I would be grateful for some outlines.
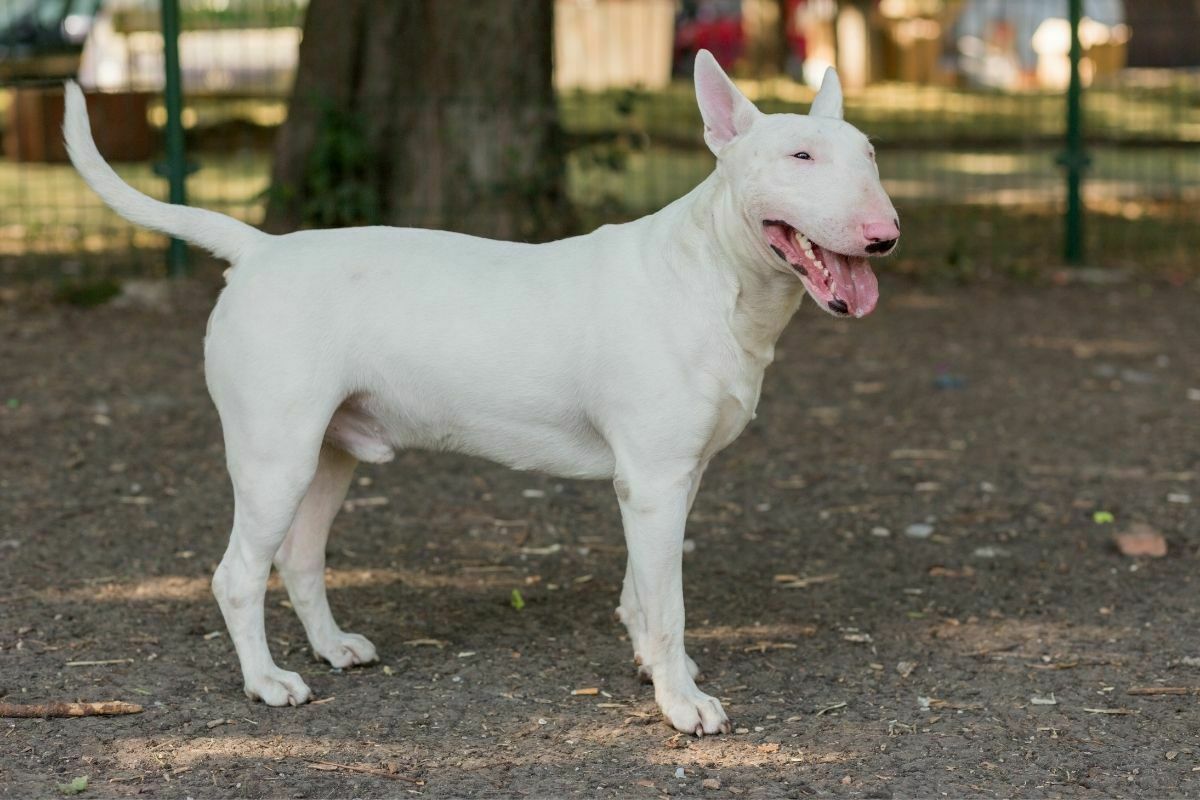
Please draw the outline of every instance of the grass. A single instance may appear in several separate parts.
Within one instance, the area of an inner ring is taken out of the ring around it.
[[[907,271],[961,278],[987,271],[1022,274],[1059,261],[1063,182],[1052,138],[1061,127],[1061,95],[1011,95],[931,87],[880,85],[848,98],[847,117],[877,139],[883,178],[903,217],[906,233],[904,248],[892,262]],[[1155,271],[1200,271],[1194,253],[1200,249],[1200,159],[1186,145],[1200,148],[1200,78],[1156,73],[1088,93],[1090,130],[1124,143],[1151,138],[1176,143],[1173,147],[1094,146],[1087,187],[1089,256],[1099,266],[1132,266]],[[624,92],[570,93],[562,97],[562,116],[570,133],[593,138],[573,151],[569,164],[569,191],[587,227],[649,213],[683,194],[710,173],[714,161],[699,139],[700,122],[688,84],[680,82],[652,95]],[[136,272],[161,269],[163,238],[125,224],[102,205],[66,164],[17,164],[0,159],[0,276],[43,270],[58,257],[68,264],[107,262]],[[259,134],[255,146],[197,155],[203,168],[188,181],[190,202],[256,223],[261,220],[270,164]],[[205,129],[229,121],[261,127],[278,121],[279,102],[241,100],[220,105],[206,99],[189,110]],[[745,83],[766,110],[802,110],[812,93],[791,83]],[[162,197],[166,185],[144,164],[118,165],[118,171],[137,188]],[[606,136],[616,130],[623,134],[616,142]]]

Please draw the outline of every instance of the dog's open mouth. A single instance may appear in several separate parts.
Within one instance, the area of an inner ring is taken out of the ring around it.
[[[879,294],[877,280],[866,258],[848,256],[821,247],[787,223],[775,220],[769,220],[762,223],[766,238],[772,250],[796,272],[808,292],[816,302],[836,315],[860,318],[868,314],[875,308]]]

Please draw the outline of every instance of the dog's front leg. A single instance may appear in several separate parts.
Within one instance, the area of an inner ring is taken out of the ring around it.
[[[673,479],[664,479],[664,471],[648,470],[620,475],[615,482],[621,510],[629,556],[628,569],[631,580],[626,592],[632,591],[644,625],[644,633],[639,644],[643,661],[649,668],[658,704],[667,720],[679,731],[699,735],[730,731],[730,725],[719,701],[701,692],[695,684],[684,648],[685,618],[682,579],[682,551],[685,523],[694,484],[699,481],[699,465]]]
[[[632,556],[628,556],[619,607],[615,610],[617,618],[625,624],[634,652],[634,663],[638,670],[639,677],[645,684],[653,681],[652,666],[646,655],[643,643],[646,637],[646,621],[640,606],[634,581]],[[701,476],[707,465],[706,461],[691,476],[686,514],[690,515],[701,481]],[[689,655],[686,659],[689,673],[694,680],[702,683],[703,677],[698,666]]]
[[[652,683],[653,677],[652,666],[645,653],[646,621],[641,609],[634,582],[632,558],[628,558],[619,607],[616,610],[616,616],[625,626],[631,642],[634,655],[634,661],[640,680],[644,683]],[[699,668],[689,655],[687,658],[688,670],[693,679],[701,683],[704,679]]]

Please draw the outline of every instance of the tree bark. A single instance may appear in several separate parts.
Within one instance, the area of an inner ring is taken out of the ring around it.
[[[499,238],[533,240],[559,237],[575,227],[565,192],[564,156],[552,79],[553,0],[312,0],[307,14],[289,115],[277,138],[267,228],[287,231],[298,227],[378,223],[448,229]]]

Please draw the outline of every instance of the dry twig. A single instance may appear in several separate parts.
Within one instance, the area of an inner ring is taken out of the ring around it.
[[[20,704],[0,703],[0,717],[11,718],[61,718],[91,716],[109,716],[141,713],[144,708],[140,705],[119,701],[85,703],[77,702],[67,702],[32,704]]]

